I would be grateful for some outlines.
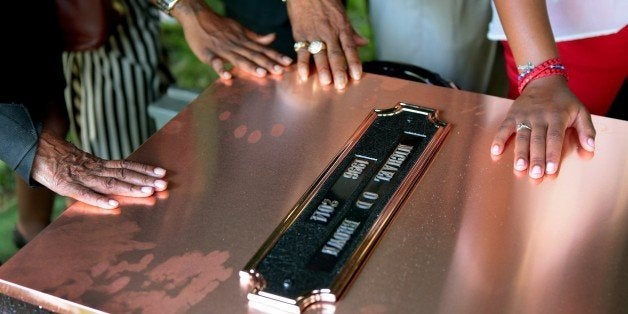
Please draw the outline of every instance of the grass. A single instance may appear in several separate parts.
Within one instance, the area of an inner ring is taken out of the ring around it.
[[[190,51],[185,40],[180,26],[175,23],[162,23],[162,41],[167,50],[169,58],[169,66],[176,80],[176,85],[186,89],[200,91],[212,83],[218,76],[210,67],[200,62]],[[12,241],[12,230],[17,220],[17,201],[15,195],[15,188],[13,172],[6,164],[0,161],[0,262],[5,261],[15,253],[16,249]],[[374,59],[374,48],[367,15],[367,0],[348,0],[347,5],[347,11],[353,25],[360,34],[370,40],[369,45],[361,48],[360,53],[361,59],[365,61]],[[60,214],[66,206],[65,198],[58,197],[55,202],[54,217]],[[215,10],[220,13],[224,12],[224,8],[220,0],[208,0],[209,5]]]

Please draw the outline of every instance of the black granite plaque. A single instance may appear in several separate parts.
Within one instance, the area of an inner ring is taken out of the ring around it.
[[[435,110],[400,103],[396,108],[374,111],[358,129],[342,151],[270,237],[241,273],[245,277],[249,277],[253,286],[249,299],[292,310],[302,310],[316,302],[332,303],[337,300],[361,265],[397,209],[420,176],[443,140],[448,130],[447,124],[437,120]]]

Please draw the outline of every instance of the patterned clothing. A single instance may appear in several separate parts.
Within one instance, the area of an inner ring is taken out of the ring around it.
[[[105,45],[93,51],[64,53],[63,61],[67,85],[65,97],[73,131],[77,134],[82,149],[105,159],[121,159],[126,157],[147,139],[154,131],[154,124],[147,113],[147,107],[161,95],[162,87],[167,84],[160,73],[167,72],[159,38],[159,12],[148,0],[124,0],[119,2],[124,9],[124,16]]]

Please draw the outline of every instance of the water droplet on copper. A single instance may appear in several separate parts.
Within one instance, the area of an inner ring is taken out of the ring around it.
[[[261,131],[257,130],[256,130],[252,132],[251,133],[248,138],[248,142],[254,144],[252,143],[256,143],[261,139],[262,135]]]
[[[219,118],[220,121],[225,121],[229,119],[231,114],[231,112],[229,111],[225,111],[221,113],[218,118]]]
[[[284,133],[285,129],[285,126],[282,124],[276,124],[272,126],[271,131],[271,136],[275,137],[279,137],[280,136]]]
[[[241,138],[245,135],[247,131],[247,127],[244,125],[239,125],[234,131],[234,136],[237,138]]]

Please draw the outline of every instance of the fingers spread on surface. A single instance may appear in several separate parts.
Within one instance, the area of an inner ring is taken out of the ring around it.
[[[357,46],[353,35],[343,33],[340,37],[340,41],[344,52],[349,69],[349,73],[352,79],[357,80],[361,79],[362,73],[362,66],[359,55]]]
[[[510,119],[505,119],[499,127],[491,145],[491,153],[495,156],[501,155],[503,153],[504,149],[506,143],[510,137],[515,131],[515,124],[514,120]]]
[[[519,171],[523,171],[527,169],[529,164],[530,148],[530,144],[531,130],[524,128],[516,132],[515,139],[515,145],[514,152],[515,150],[514,159],[514,166],[515,170]]]
[[[547,126],[546,124],[541,124],[537,123],[532,126],[532,130],[530,132],[530,146],[529,169],[529,177],[536,179],[541,178],[545,174],[546,156],[546,148]]]

